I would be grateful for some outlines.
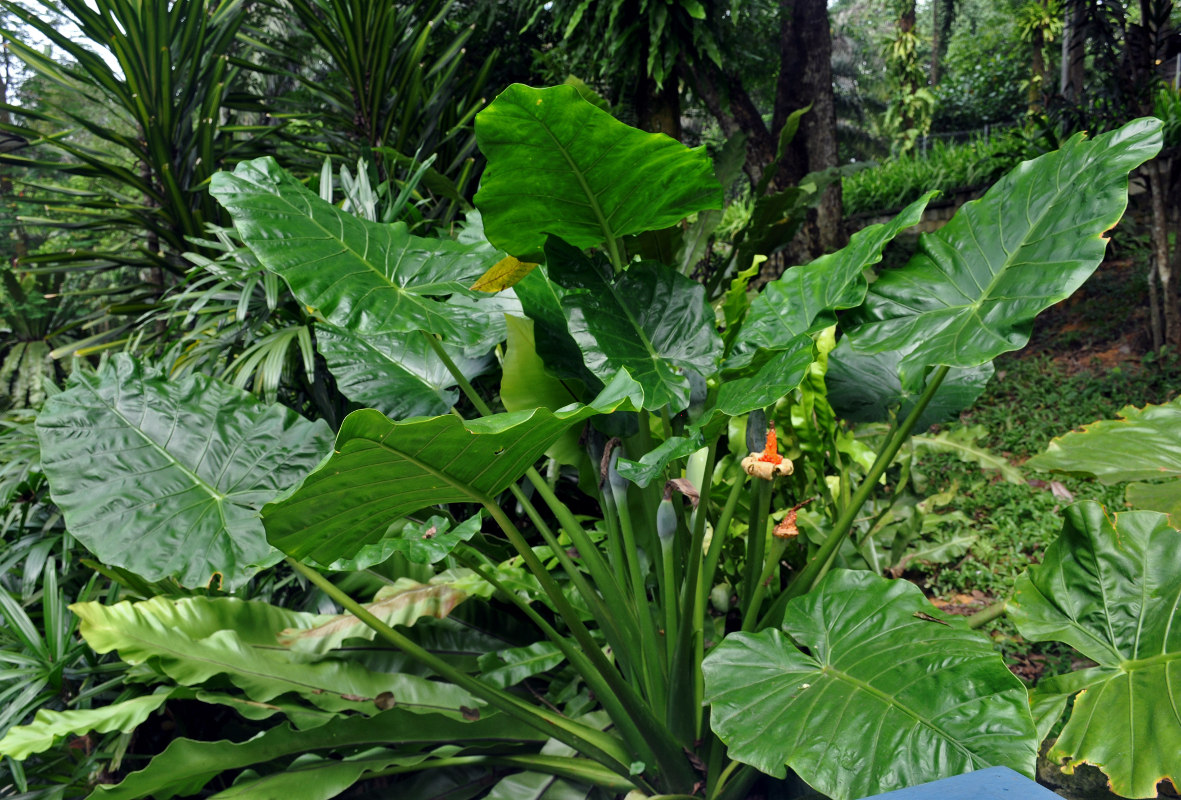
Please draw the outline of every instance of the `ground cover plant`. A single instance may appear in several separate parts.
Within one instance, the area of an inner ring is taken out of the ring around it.
[[[1004,137],[997,135],[990,138],[982,137],[963,143],[934,140],[926,152],[913,151],[849,174],[842,180],[842,198],[846,214],[881,212],[900,208],[932,190],[938,190],[946,194],[959,190],[976,188],[989,184],[1018,163],[1020,159],[1012,155]]]
[[[930,194],[831,253],[749,294],[750,268],[711,291],[668,264],[691,242],[681,219],[720,207],[723,191],[705,151],[623,126],[568,87],[511,87],[477,117],[477,136],[488,163],[469,223],[456,239],[414,237],[405,225],[364,221],[321,199],[267,158],[215,175],[211,190],[262,267],[281,277],[313,318],[318,345],[338,348],[332,375],[366,402],[415,396],[413,411],[353,410],[336,431],[201,374],[175,380],[126,354],[76,374],[36,419],[43,468],[70,533],[111,567],[188,590],[134,602],[74,604],[88,644],[131,665],[140,695],[103,708],[43,714],[0,740],[0,752],[20,760],[73,733],[134,730],[177,699],[233,711],[261,725],[255,738],[213,741],[178,738],[143,768],[93,796],[334,797],[361,779],[396,778],[400,797],[464,789],[493,796],[653,795],[740,798],[758,781],[794,774],[832,798],[856,797],[999,763],[1032,775],[1040,731],[1079,680],[1035,705],[985,637],[938,612],[912,584],[873,574],[922,545],[921,536],[885,521],[910,498],[907,454],[929,423],[968,406],[987,383],[994,357],[1025,346],[1034,315],[1073,292],[1096,267],[1126,203],[1127,173],[1159,150],[1159,122],[1144,119],[1022,165],[921,245],[907,265],[866,279],[888,242],[919,219]],[[1126,712],[1162,706],[1180,643],[1167,627],[1130,644],[1128,618],[1172,619],[1135,595],[1176,593],[1177,572],[1091,576],[1066,543],[1053,556],[1088,603],[1101,584],[1126,596],[1103,657],[1103,680],[1137,682]],[[1178,534],[1160,513],[1109,518],[1090,505],[1070,515],[1064,533],[1120,558],[1123,541],[1157,553]],[[226,595],[283,561],[343,612],[320,615]],[[1018,598],[1030,634],[1073,643],[1093,634],[1095,614],[1060,620],[1059,590],[1034,573]],[[1142,793],[1147,773],[1177,776],[1176,749],[1134,766],[1108,757],[1111,780]],[[473,385],[480,359],[495,348],[500,369]],[[1091,759],[1085,722],[1071,755]],[[844,417],[882,423],[856,437]]]

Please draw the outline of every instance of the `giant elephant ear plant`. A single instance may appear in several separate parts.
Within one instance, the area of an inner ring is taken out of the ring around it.
[[[635,237],[720,205],[723,196],[706,153],[620,124],[570,89],[512,86],[477,117],[477,137],[490,162],[476,199],[488,241],[425,239],[349,216],[308,191],[269,160],[244,163],[211,184],[246,244],[320,319],[321,332],[433,358],[463,391],[467,412],[395,420],[372,408],[349,414],[316,468],[279,433],[294,424],[262,416],[253,399],[224,395],[228,409],[194,433],[185,422],[203,398],[141,374],[128,360],[75,384],[38,419],[42,446],[52,454],[84,435],[90,456],[143,454],[136,495],[110,477],[87,484],[103,498],[74,503],[82,459],[46,459],[46,472],[72,526],[120,530],[119,515],[183,519],[207,554],[201,563],[152,562],[191,587],[218,571],[233,586],[280,557],[344,609],[343,615],[317,617],[216,596],[77,607],[87,639],[202,702],[233,707],[252,720],[281,714],[290,720],[241,743],[177,740],[147,767],[95,796],[138,797],[200,792],[223,771],[236,771],[225,797],[331,797],[365,777],[398,776],[399,797],[489,786],[487,797],[645,795],[741,799],[759,777],[794,773],[827,796],[853,798],[992,765],[1032,774],[1038,742],[1026,692],[985,638],[934,610],[911,584],[835,567],[869,497],[929,406],[948,407],[996,355],[1025,345],[1034,315],[1071,293],[1100,263],[1108,230],[1125,210],[1127,174],[1159,149],[1159,122],[1141,121],[1024,164],[921,245],[907,266],[865,278],[891,239],[917,221],[928,198],[854,237],[846,249],[789,271],[750,301],[742,272],[718,298],[665,263],[628,256]],[[892,374],[901,407],[876,453],[850,443],[825,397],[824,370],[850,343],[860,355],[841,369],[844,382]],[[456,359],[481,356],[505,337],[504,311],[512,313],[501,381],[473,386]],[[59,716],[39,720],[21,735],[43,742],[96,722]],[[797,512],[818,493],[823,535],[815,543],[797,535]],[[106,715],[103,730],[135,728],[159,703],[141,703]],[[711,590],[726,571],[738,601],[728,619],[712,615]],[[536,469],[548,451],[582,468],[578,483]],[[144,552],[121,546],[101,553],[116,567],[148,571]],[[783,458],[767,418],[792,420],[782,432],[801,469]],[[277,480],[252,482],[235,467],[247,453]],[[264,528],[207,524],[233,505],[235,518],[254,514]],[[86,433],[82,407],[99,408],[117,422]],[[352,597],[375,576],[387,582],[367,605]],[[307,473],[284,487],[272,463]],[[164,498],[181,490],[193,506],[170,511]],[[146,525],[153,542],[175,540]]]

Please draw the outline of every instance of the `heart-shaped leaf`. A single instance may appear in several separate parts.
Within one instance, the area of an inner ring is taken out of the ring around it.
[[[1027,465],[1035,469],[1092,475],[1107,484],[1129,481],[1150,481],[1164,479],[1161,483],[1137,483],[1128,487],[1128,501],[1138,508],[1172,514],[1174,521],[1181,521],[1181,396],[1170,403],[1146,406],[1143,410],[1130,405],[1122,409],[1117,420],[1101,420],[1051,441],[1046,451],[1028,460]]]
[[[888,581],[866,572],[834,570],[810,593],[789,602],[783,629],[729,635],[703,662],[706,700],[711,703],[711,725],[727,746],[731,757],[773,775],[784,776],[786,764],[819,792],[839,800],[861,797],[999,764],[1032,776],[1036,753],[1035,733],[1025,690],[987,640],[961,623],[941,624],[916,615],[936,616],[933,608],[913,583]]]
[[[1030,569],[1019,579],[1007,610],[1023,637],[1031,641],[1063,641],[1099,665],[1095,668],[1052,679],[1060,683],[1048,692],[1035,691],[1035,706],[1039,693],[1049,695],[1052,725],[1065,707],[1065,695],[1077,693],[1072,714],[1047,756],[1070,767],[1086,762],[1099,766],[1110,780],[1112,790],[1121,797],[1142,798],[1157,797],[1156,785],[1162,779],[1181,780],[1181,605],[1181,567],[1176,556],[1181,545],[1181,531],[1169,525],[1166,514],[1137,510],[1109,516],[1098,503],[1084,502],[1067,508],[1061,537],[1046,550],[1042,563]]]
[[[919,250],[905,267],[880,274],[849,332],[854,348],[870,352],[903,350],[902,372],[915,373],[929,365],[973,367],[1027,344],[1035,315],[1072,294],[1099,265],[1106,247],[1105,233],[1119,220],[1127,204],[1128,173],[1160,151],[1161,121],[1143,118],[1087,142],[1080,133],[1056,151],[1022,164],[1001,179],[979,200],[965,204],[943,229],[920,237]]]
[[[151,581],[171,577],[188,587],[206,586],[219,575],[226,588],[238,586],[259,569],[283,557],[266,542],[258,510],[305,475],[331,449],[331,431],[323,421],[311,423],[285,408],[264,405],[248,393],[199,374],[172,383],[125,355],[117,355],[96,374],[75,373],[68,390],[48,400],[37,421],[43,469],[71,533],[105,563],[125,568]]]
[[[485,317],[464,313],[439,299],[456,293],[474,295],[468,287],[503,256],[486,244],[471,244],[412,236],[404,223],[383,224],[370,222],[347,213],[318,197],[268,157],[238,164],[233,173],[219,172],[213,176],[210,191],[230,213],[240,236],[266,268],[284,277],[299,301],[337,327],[359,333],[406,333],[425,329],[458,346],[473,347],[484,338]]]
[[[482,213],[485,233],[495,246],[525,260],[540,254],[547,236],[554,234],[578,248],[592,247],[626,235],[667,228],[695,211],[722,207],[722,189],[714,176],[712,162],[703,147],[690,149],[665,135],[648,133],[629,127],[582,98],[572,86],[538,89],[514,83],[475,117],[478,145],[488,161],[475,202]]]
[[[714,313],[706,303],[703,286],[658,263],[643,262],[632,264],[620,278],[611,281],[605,273],[610,267],[595,261],[560,240],[551,237],[546,248],[547,267],[565,290],[561,300],[570,334],[581,350],[587,368],[602,381],[608,382],[621,370],[627,370],[644,389],[646,409],[655,410],[669,405],[674,413],[687,408],[690,398],[690,371],[705,379],[715,373],[723,348],[714,323]]]
[[[431,505],[452,502],[487,502],[519,478],[568,428],[596,414],[623,408],[636,410],[643,401],[638,385],[622,371],[593,403],[553,413],[545,409],[494,415],[467,422],[453,415],[397,422],[369,408],[349,414],[342,424],[332,456],[283,499],[268,505],[263,513],[268,539],[277,547],[295,557],[324,565],[355,557],[364,547],[381,542],[398,518]]]

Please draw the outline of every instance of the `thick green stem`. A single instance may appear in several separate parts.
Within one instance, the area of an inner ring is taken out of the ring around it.
[[[620,775],[629,776],[629,756],[619,741],[597,730],[565,718],[558,714],[529,704],[510,694],[482,682],[457,669],[380,620],[316,570],[288,557],[288,564],[350,613],[355,616],[386,641],[436,673],[505,713],[582,752]]]
[[[970,628],[977,629],[985,625],[1003,615],[1006,611],[1007,605],[1007,601],[1003,600],[992,604],[967,618],[967,623]]]
[[[788,540],[780,537],[773,537],[763,568],[753,595],[744,615],[741,630],[745,632],[752,632],[755,628],[758,617],[759,610],[767,593],[771,579],[776,567],[786,548]]]
[[[744,572],[744,578],[740,598],[745,614],[749,612],[763,566],[767,532],[767,521],[769,513],[771,489],[771,481],[755,478],[751,482],[752,494],[748,526]]]
[[[760,629],[769,624],[778,624],[788,601],[811,590],[827,570],[840,545],[848,535],[858,515],[877,483],[913,430],[918,420],[935,394],[950,368],[946,366],[940,366],[932,375],[926,388],[914,407],[899,427],[886,439],[873,464],[816,555],[795,578],[778,598],[759,625]]]

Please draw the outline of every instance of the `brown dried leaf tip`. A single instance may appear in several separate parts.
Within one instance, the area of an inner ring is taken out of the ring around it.
[[[806,505],[817,498],[813,497],[805,500],[788,510],[783,519],[777,524],[773,530],[773,536],[784,539],[791,539],[796,537],[800,534],[797,525],[797,512]]]
[[[763,453],[751,453],[741,461],[741,466],[748,475],[766,480],[771,480],[777,476],[784,476],[792,474],[794,470],[792,462],[778,454],[775,428],[772,426],[768,429],[765,448]]]

